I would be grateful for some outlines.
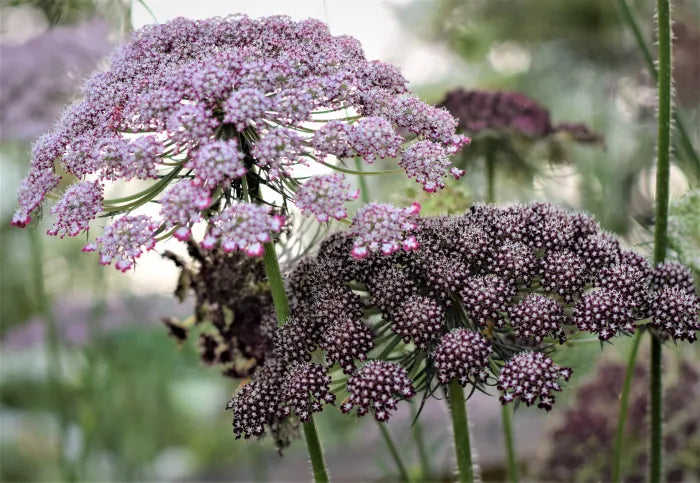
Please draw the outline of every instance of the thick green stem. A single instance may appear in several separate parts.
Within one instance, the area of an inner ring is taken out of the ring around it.
[[[612,481],[616,483],[621,482],[622,475],[621,471],[622,451],[626,421],[627,418],[629,393],[636,363],[636,359],[640,342],[644,333],[640,328],[635,336],[628,359],[624,381],[621,394],[617,429],[614,450],[613,459]]]
[[[320,442],[313,417],[311,416],[309,420],[303,424],[304,432],[309,454],[311,460],[314,479],[315,483],[327,483],[329,480],[326,469],[322,450]]]
[[[474,481],[474,474],[471,455],[471,450],[469,432],[467,414],[464,391],[461,385],[455,380],[450,385],[448,390],[449,394],[449,401],[452,420],[454,442],[459,474],[459,481],[462,483],[470,483]]]
[[[514,483],[518,481],[518,473],[514,442],[512,426],[512,415],[510,406],[506,405],[502,405],[502,419],[506,451],[507,461],[507,473],[509,482]]]
[[[671,60],[671,29],[670,0],[657,0],[658,44],[658,131],[655,228],[654,239],[654,261],[656,265],[665,261],[667,244],[667,227],[669,203],[670,144],[671,130],[671,87],[672,83]],[[661,368],[661,345],[659,340],[652,336],[651,345],[650,392],[651,429],[650,434],[650,462],[649,473],[651,483],[661,482],[662,466],[662,391]]]
[[[399,451],[395,444],[393,439],[385,423],[377,422],[377,426],[379,427],[381,435],[393,458],[398,470],[400,479],[402,481],[409,481],[409,477]]]
[[[283,325],[289,316],[290,312],[289,305],[274,245],[271,241],[264,244],[264,254],[263,259],[265,271],[268,281],[274,305],[278,319],[278,324]]]
[[[420,420],[416,418],[417,412],[415,404],[411,404],[411,417],[414,422],[412,428],[413,436],[417,446],[418,450],[421,468],[421,481],[429,481],[432,473],[429,457],[425,446],[422,426]]]

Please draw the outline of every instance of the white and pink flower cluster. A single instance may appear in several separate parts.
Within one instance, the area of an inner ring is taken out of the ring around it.
[[[143,27],[112,55],[109,70],[95,74],[84,86],[84,97],[66,109],[54,130],[36,141],[30,171],[21,185],[13,225],[22,227],[30,223],[46,195],[59,184],[58,170],[78,178],[49,212],[58,218],[48,234],[75,236],[86,231],[99,215],[126,215],[106,227],[103,235],[97,239],[104,263],[114,260],[120,269],[131,266],[143,247],[152,247],[156,233],[188,241],[195,223],[207,224],[206,245],[258,255],[271,232],[280,231],[286,203],[274,210],[246,204],[247,183],[270,186],[304,213],[321,221],[346,218],[345,203],[358,196],[341,174],[296,179],[293,168],[317,162],[331,165],[334,158],[360,157],[369,163],[382,158],[397,158],[400,166],[429,192],[441,189],[447,176],[459,177],[463,172],[451,167],[448,157],[469,141],[455,132],[457,121],[445,110],[428,105],[408,92],[405,80],[396,68],[378,61],[368,61],[355,38],[331,35],[325,25],[316,20],[293,21],[281,15],[254,20],[242,15],[223,19],[193,20],[178,18],[167,23]],[[363,256],[374,249],[386,253],[415,246],[415,239],[404,237],[416,208],[402,209],[374,204],[360,213],[353,226],[358,237],[353,256]],[[102,199],[109,182],[143,180],[154,183],[144,191],[119,200]],[[159,215],[144,219],[133,211],[153,200],[162,206]],[[111,235],[125,229],[144,228],[150,240]],[[250,194],[252,202],[261,203],[259,191]]]

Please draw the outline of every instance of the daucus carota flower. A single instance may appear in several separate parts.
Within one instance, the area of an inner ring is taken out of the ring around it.
[[[558,339],[563,343],[566,339],[562,326],[565,320],[563,308],[556,301],[541,294],[530,294],[518,304],[509,310],[509,320],[515,331],[518,336],[527,339],[532,339],[539,343],[546,337],[550,337]]]
[[[656,292],[651,305],[652,326],[675,340],[687,340],[693,343],[697,338],[696,332],[700,330],[700,301],[695,293],[689,293],[679,286],[667,286]]]
[[[254,20],[241,15],[225,18],[192,21],[182,18],[138,30],[111,56],[109,70],[95,74],[85,85],[83,98],[67,108],[53,132],[43,137],[33,151],[32,172],[22,186],[13,225],[25,226],[56,182],[53,172],[56,161],[69,173],[92,182],[151,180],[151,186],[133,195],[103,203],[111,214],[125,214],[149,202],[169,204],[155,220],[160,232],[177,226],[175,233],[182,241],[190,237],[187,226],[199,218],[209,226],[203,244],[207,248],[220,241],[224,250],[241,250],[255,257],[272,232],[278,232],[281,219],[272,217],[265,223],[262,215],[240,207],[242,200],[264,205],[265,186],[281,194],[274,211],[286,216],[290,202],[297,201],[301,210],[322,220],[346,217],[342,204],[356,195],[338,176],[303,179],[295,168],[317,162],[328,164],[332,157],[360,156],[366,160],[397,156],[404,145],[429,142],[432,155],[410,169],[430,190],[441,187],[441,178],[451,171],[446,155],[455,152],[465,140],[455,134],[456,121],[445,110],[434,108],[409,95],[405,80],[396,69],[378,61],[368,61],[354,38],[332,36],[325,25],[315,20],[296,21],[280,16]],[[379,249],[390,255],[399,248],[415,249],[414,239],[402,235],[411,228],[407,219],[418,211],[413,208],[380,214],[385,221],[374,236],[366,235],[356,248],[357,257]],[[186,188],[167,189],[186,180],[202,188],[189,203],[183,198]],[[74,220],[85,227],[90,219]]]
[[[315,216],[319,222],[327,222],[330,218],[343,219],[348,215],[344,206],[346,202],[356,199],[359,195],[359,190],[353,189],[341,174],[326,175],[313,176],[297,191],[295,204],[304,214]]]
[[[553,392],[562,390],[558,379],[563,378],[568,381],[572,373],[571,368],[563,368],[556,364],[548,357],[541,353],[535,352],[524,352],[510,359],[502,369],[498,379],[497,387],[502,393],[500,399],[503,404],[519,399],[528,406],[535,404],[539,400],[537,406],[548,411],[552,409],[555,399]]]
[[[584,259],[568,251],[549,252],[540,262],[541,286],[546,290],[561,297],[565,302],[569,303],[573,302],[575,298],[581,294],[587,281],[587,267]]]
[[[157,222],[145,215],[126,215],[115,219],[112,223],[106,226],[102,235],[97,238],[95,243],[88,244],[84,247],[83,251],[95,251],[99,246],[100,264],[109,265],[114,261],[116,268],[124,272],[131,268],[134,264],[136,259],[146,250],[152,249],[155,244],[154,235],[159,226]]]
[[[263,252],[263,244],[271,240],[270,233],[279,232],[284,224],[284,217],[277,215],[270,215],[270,207],[241,202],[232,202],[230,206],[214,216],[210,220],[211,227],[201,245],[206,249],[210,249],[220,242],[222,248],[226,253],[238,250],[245,252],[248,256],[261,256]]]
[[[370,327],[363,323],[361,319],[347,317],[343,317],[331,322],[329,326],[324,331],[320,345],[322,349],[326,351],[326,356],[329,361],[339,364],[345,374],[351,374],[355,369],[355,360],[365,361],[367,353],[373,348],[373,332]]]
[[[282,414],[287,416],[292,410],[302,423],[308,421],[311,415],[322,410],[324,403],[333,403],[336,396],[329,391],[331,379],[322,366],[311,363],[296,363],[290,367],[285,377],[282,389]]]
[[[243,163],[244,155],[240,150],[236,140],[231,139],[226,141],[216,141],[200,146],[184,166],[193,170],[195,183],[202,186],[206,185],[209,191],[226,179],[234,179],[244,177],[246,170]]]
[[[51,209],[51,213],[56,215],[57,219],[53,226],[46,232],[50,235],[58,235],[62,238],[66,235],[71,236],[75,236],[89,228],[89,222],[94,219],[99,214],[102,209],[102,204],[103,186],[98,182],[80,182],[69,187],[66,191],[63,196]]]
[[[401,209],[388,204],[376,203],[369,203],[359,210],[353,219],[350,231],[355,237],[351,254],[356,258],[364,258],[371,252],[381,251],[382,255],[389,255],[397,251],[402,247],[406,251],[415,250],[418,246],[416,239],[413,235],[406,236],[406,232],[413,230],[416,226],[413,220],[420,211],[419,203],[414,203],[409,207]]]
[[[413,178],[422,185],[424,190],[429,193],[437,191],[445,187],[444,178],[451,173],[455,179],[459,179],[465,172],[456,168],[452,168],[448,158],[448,154],[445,148],[441,145],[427,140],[422,140],[412,145],[403,151],[401,159],[398,164],[405,170],[408,177]]]
[[[516,294],[516,288],[513,283],[503,279],[495,275],[487,275],[483,276],[475,276],[468,279],[464,288],[460,293],[463,305],[467,316],[480,326],[485,326],[489,321],[492,322],[497,326],[502,326],[504,322],[504,314],[507,312],[509,300]]]
[[[488,358],[491,352],[491,345],[486,338],[476,332],[462,328],[458,328],[451,331],[441,339],[434,353],[435,366],[437,370],[439,379],[442,384],[447,384],[456,378],[462,386],[477,382],[485,382],[489,376],[485,370],[488,364]]]
[[[668,287],[677,287],[689,294],[695,294],[695,289],[692,274],[688,268],[678,262],[672,261],[668,261],[655,266],[652,271],[652,283],[654,290],[661,290]]]
[[[211,202],[209,191],[191,181],[183,181],[170,187],[164,194],[161,199],[161,215],[166,229],[174,227],[176,228],[174,235],[178,240],[185,241],[189,239],[191,234],[190,228],[192,224],[200,221],[201,215],[201,210],[207,208]]]
[[[342,403],[341,409],[344,413],[348,413],[357,405],[357,416],[363,416],[371,411],[377,421],[384,422],[389,420],[392,411],[396,410],[400,399],[410,399],[415,393],[413,385],[405,370],[399,364],[377,360],[365,364],[348,380],[347,389],[350,395],[347,400]]]
[[[407,299],[397,307],[393,314],[392,328],[394,332],[401,336],[405,342],[413,342],[419,347],[426,349],[433,340],[440,336],[445,322],[445,316],[444,311],[438,302],[428,297],[422,296],[414,296]]]
[[[577,325],[580,330],[596,333],[601,341],[605,341],[622,332],[632,333],[635,329],[632,309],[633,305],[630,301],[617,291],[605,289],[585,293],[576,304],[572,318],[572,322]]]

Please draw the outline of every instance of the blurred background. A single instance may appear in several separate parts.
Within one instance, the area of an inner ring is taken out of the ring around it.
[[[654,46],[653,0],[428,0],[189,1],[173,0],[2,0],[0,14],[0,478],[4,481],[218,480],[305,481],[309,479],[304,444],[299,440],[280,457],[269,442],[235,441],[224,405],[239,383],[200,363],[194,341],[178,345],[160,322],[164,317],[186,318],[193,305],[173,298],[178,272],[173,263],[152,252],[140,261],[138,269],[126,274],[98,266],[95,257],[81,255],[82,240],[48,238],[44,222],[32,230],[10,229],[16,189],[28,166],[30,142],[50,127],[93,70],[106,67],[105,56],[135,28],[181,16],[197,18],[243,13],[253,16],[287,14],[296,19],[315,17],[329,24],[332,34],[348,34],[360,40],[367,56],[399,66],[416,94],[437,105],[452,89],[517,91],[547,110],[552,123],[583,123],[596,138],[588,143],[569,135],[528,136],[508,131],[468,132],[476,141],[456,160],[468,173],[431,198],[400,176],[367,179],[369,199],[402,203],[418,198],[429,214],[460,212],[487,197],[486,147],[496,139],[513,147],[496,158],[493,197],[497,202],[548,200],[593,213],[605,228],[620,235],[628,246],[649,254],[653,216],[655,120],[654,80],[632,28],[634,18],[647,45]],[[590,344],[568,347],[556,360],[574,367],[574,380],[550,414],[519,408],[514,419],[519,464],[528,479],[594,480],[616,419],[620,367],[628,348],[625,340],[613,345]],[[700,372],[698,348],[687,344],[666,350],[667,389],[679,403],[667,410],[669,466],[681,480],[700,480],[700,405]],[[327,410],[318,419],[331,473],[339,481],[393,480],[396,474],[374,423],[344,417]],[[700,0],[674,1],[674,72],[677,109],[691,145],[700,143]],[[700,271],[700,169],[695,152],[676,137],[672,184],[671,237],[674,257]],[[468,403],[477,454],[486,481],[505,478],[498,400],[475,395]],[[447,481],[453,464],[444,401],[430,401],[423,414],[421,430],[433,479]],[[417,472],[419,456],[408,407],[389,424],[405,457]],[[641,411],[637,431],[644,431],[644,383],[632,394]],[[590,398],[607,392],[609,400],[592,416]],[[627,463],[631,469],[643,459],[644,448],[633,449]],[[641,381],[646,353],[639,356]]]

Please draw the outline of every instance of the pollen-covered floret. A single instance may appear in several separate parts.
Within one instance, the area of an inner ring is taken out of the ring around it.
[[[690,294],[678,286],[667,286],[656,292],[651,305],[652,326],[675,340],[687,340],[692,343],[698,338],[696,332],[700,330],[700,301],[694,293]]]
[[[484,382],[488,379],[488,375],[485,369],[488,365],[488,360],[492,347],[488,340],[477,332],[462,328],[458,328],[451,331],[442,337],[434,353],[434,363],[440,383],[447,384],[456,378],[463,387],[469,383]]]
[[[250,256],[263,256],[263,244],[270,241],[270,233],[280,232],[284,223],[284,217],[277,215],[269,215],[270,207],[241,202],[232,202],[230,206],[210,219],[210,229],[201,244],[204,249],[212,249],[219,241],[224,252],[231,252],[237,250],[243,251]]]
[[[497,387],[502,393],[500,399],[503,404],[519,399],[528,406],[535,404],[539,398],[538,407],[550,411],[556,399],[552,392],[562,390],[558,379],[563,378],[568,381],[572,373],[571,368],[563,368],[553,362],[549,357],[537,352],[523,352],[510,359],[502,369],[498,379]]]
[[[630,333],[635,331],[634,321],[635,319],[632,312],[632,305],[629,300],[615,290],[601,289],[584,294],[576,305],[571,320],[581,330],[596,333],[601,341],[606,341],[620,333]]]
[[[395,363],[379,360],[374,360],[363,365],[348,381],[347,388],[349,395],[348,399],[341,404],[341,412],[348,413],[357,405],[357,416],[363,416],[372,411],[376,420],[382,422],[388,421],[392,411],[397,409],[398,401],[402,399],[409,399],[415,395],[414,387],[404,368]]]
[[[322,411],[324,403],[333,403],[336,396],[329,391],[331,379],[322,366],[311,363],[295,363],[288,370],[281,388],[282,398],[281,416],[285,417],[293,411],[300,421],[304,422],[308,421],[313,413]]]
[[[326,351],[326,358],[333,363],[338,363],[345,374],[351,374],[355,369],[355,361],[358,360],[362,361],[366,359],[366,355],[373,348],[373,331],[361,319],[348,317],[342,317],[331,322],[326,328],[323,333],[320,345],[322,349]]]
[[[507,311],[509,301],[516,293],[516,288],[512,283],[494,275],[486,275],[484,276],[475,276],[468,279],[466,284],[460,295],[466,314],[472,321],[480,326],[485,326],[490,321],[499,328],[504,325],[504,315]]]
[[[204,186],[211,191],[220,183],[227,179],[235,179],[243,177],[247,171],[243,163],[244,155],[240,149],[236,140],[232,140],[210,142],[201,146],[193,153],[191,158],[185,163],[185,167],[193,170],[194,178],[194,183],[200,186]]]
[[[57,219],[53,226],[46,233],[50,235],[58,235],[62,238],[67,235],[72,237],[77,235],[84,231],[88,230],[90,221],[94,219],[102,211],[103,191],[103,187],[98,181],[92,182],[87,181],[71,185],[66,191],[63,196],[51,209],[51,213],[56,215]]]
[[[540,267],[540,272],[541,278],[540,283],[545,290],[555,294],[562,298],[566,303],[572,303],[583,291],[588,279],[588,274],[587,265],[582,258],[569,251],[561,251],[557,252],[550,252],[541,260]]]
[[[332,218],[340,220],[345,218],[348,214],[344,203],[357,199],[360,190],[353,189],[342,174],[323,175],[313,176],[302,185],[297,192],[295,204],[305,215],[313,215],[321,222],[326,222]]]
[[[126,215],[115,219],[112,223],[106,226],[101,236],[96,239],[95,243],[90,243],[82,249],[87,252],[94,251],[99,247],[100,263],[104,265],[110,265],[114,260],[116,268],[124,272],[131,268],[144,251],[152,249],[155,245],[155,233],[159,226],[156,221],[144,215]]]
[[[413,235],[406,236],[406,232],[413,230],[416,226],[414,220],[421,208],[418,203],[414,203],[409,207],[401,209],[388,204],[376,203],[368,203],[355,214],[349,231],[355,236],[351,253],[354,258],[364,258],[371,252],[381,251],[382,255],[390,255],[403,248],[406,252],[419,248],[416,239]]]
[[[409,298],[399,305],[393,314],[392,330],[397,334],[401,336],[405,342],[414,342],[418,348],[426,349],[432,341],[441,335],[445,325],[445,315],[444,310],[438,302],[428,297],[418,295]]]
[[[695,294],[695,289],[692,276],[690,269],[679,263],[674,261],[668,261],[655,266],[652,271],[652,283],[653,289],[658,291],[668,287],[677,287],[689,294]]]
[[[448,154],[445,148],[440,144],[426,140],[422,140],[415,143],[403,151],[402,158],[398,164],[405,170],[408,177],[414,179],[423,186],[424,191],[431,193],[435,192],[445,187],[444,180],[450,174],[457,180],[465,173],[455,168],[454,172],[448,159]]]
[[[509,317],[510,323],[514,329],[517,336],[528,339],[534,340],[539,344],[547,337],[558,339],[562,344],[566,339],[562,326],[565,321],[564,310],[555,300],[540,294],[528,294],[520,303],[509,310]]]
[[[189,240],[191,233],[190,229],[192,224],[197,223],[201,218],[201,212],[207,208],[211,203],[211,199],[209,191],[189,180],[172,185],[164,194],[161,199],[161,211],[160,213],[164,220],[166,229],[175,227],[174,237],[182,241]]]

